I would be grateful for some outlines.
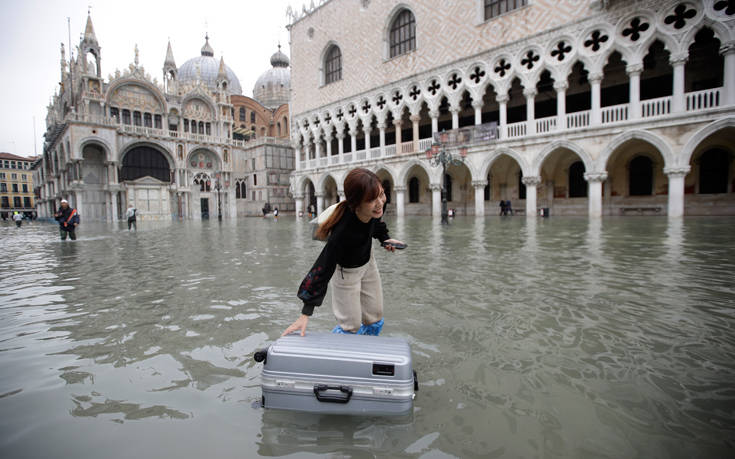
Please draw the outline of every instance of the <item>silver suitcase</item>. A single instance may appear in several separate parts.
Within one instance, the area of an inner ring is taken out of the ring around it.
[[[400,415],[411,413],[415,394],[418,389],[416,374],[413,370],[409,343],[400,338],[328,333],[307,333],[305,337],[295,334],[282,337],[266,349],[255,353],[254,360],[265,362],[262,374],[262,398],[264,408],[271,408],[331,414]]]

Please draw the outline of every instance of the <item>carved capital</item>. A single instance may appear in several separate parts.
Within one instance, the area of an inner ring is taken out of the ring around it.
[[[393,123],[396,128],[400,128],[402,124],[402,120],[399,118],[394,118]]]
[[[536,186],[540,184],[542,180],[541,181],[541,177],[537,176],[526,176],[521,179],[523,184],[527,186]]]
[[[733,41],[722,44],[719,49],[719,53],[724,56],[730,54],[735,53],[735,41]]]
[[[293,194],[294,199],[299,200],[299,199],[303,199],[304,198],[304,194],[302,193],[298,194]]]
[[[603,76],[604,76],[602,72],[590,72],[588,76],[588,81],[592,84],[599,84],[603,78]]]
[[[483,100],[481,99],[476,99],[471,102],[472,106],[475,110],[480,109],[483,107]]]
[[[558,92],[564,91],[569,88],[568,81],[566,80],[561,80],[559,81],[555,81],[553,85],[554,89]]]
[[[385,122],[381,122],[377,123],[378,130],[384,130],[386,127],[386,123]]]
[[[685,166],[680,166],[670,167],[664,168],[664,172],[667,176],[672,177],[684,177],[691,171],[691,167],[687,165]]]
[[[526,98],[532,98],[536,96],[537,95],[537,91],[535,87],[531,87],[533,88],[524,88],[523,93]]]
[[[509,96],[506,94],[500,94],[496,96],[496,101],[500,104],[504,104],[508,102],[509,100]]]
[[[414,123],[418,123],[420,120],[421,119],[420,115],[416,114],[412,114],[410,117],[410,120]]]
[[[483,188],[488,185],[488,181],[486,180],[473,180],[472,183],[473,187],[478,188],[482,187]]]
[[[320,198],[325,196],[325,192],[323,191],[315,191],[314,195],[316,196],[314,197]]]
[[[441,184],[435,183],[430,183],[429,187],[432,192],[441,191]]]
[[[407,187],[403,186],[398,186],[394,187],[394,189],[397,193],[404,193],[407,191]]]
[[[604,182],[607,178],[607,172],[603,171],[601,172],[594,172],[584,173],[584,179],[589,182]]]
[[[437,109],[431,109],[430,111],[429,109],[429,114],[430,118],[435,119],[437,119],[439,116],[439,110]]]
[[[688,59],[688,54],[689,53],[685,52],[684,53],[672,54],[669,59],[669,63],[673,66],[681,66],[685,65]]]
[[[633,75],[637,74],[639,75],[643,72],[643,67],[642,63],[634,63],[636,64],[631,64],[626,66],[626,71],[628,75]]]

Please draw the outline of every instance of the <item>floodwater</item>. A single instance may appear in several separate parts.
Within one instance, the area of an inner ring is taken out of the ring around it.
[[[217,222],[140,222],[138,231],[129,232],[121,225],[82,223],[77,241],[60,242],[55,224],[33,222],[18,229],[9,222],[0,224],[0,458],[133,458],[245,458],[257,456],[321,457],[700,458],[735,457],[735,218],[702,218],[557,218],[530,220],[520,217],[458,218],[445,228],[429,217],[386,218],[392,235],[408,243],[408,249],[391,254],[375,248],[384,286],[386,334],[409,340],[420,382],[413,414],[399,418],[340,417],[263,410],[259,405],[261,364],[253,362],[252,353],[272,342],[300,313],[296,290],[323,245],[310,239],[309,224],[284,216],[278,221],[256,218]],[[329,331],[334,325],[329,299],[310,320],[309,331]]]

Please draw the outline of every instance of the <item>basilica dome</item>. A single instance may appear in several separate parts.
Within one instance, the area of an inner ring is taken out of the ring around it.
[[[208,36],[206,36],[204,45],[201,50],[201,55],[185,62],[178,70],[178,80],[183,83],[192,83],[200,79],[212,90],[216,90],[217,86],[217,78],[219,71],[219,62],[214,56],[214,52],[208,41]],[[233,94],[242,95],[242,90],[239,80],[233,71],[225,64],[225,69],[229,82],[227,89],[228,94]]]
[[[280,51],[280,44],[278,51],[271,56],[271,62],[272,68],[263,73],[257,80],[253,89],[253,98],[267,108],[274,109],[289,102],[290,82],[289,58]]]

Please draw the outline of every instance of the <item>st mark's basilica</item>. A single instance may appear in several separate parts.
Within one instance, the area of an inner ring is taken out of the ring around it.
[[[288,101],[290,86],[289,58],[279,50],[271,56],[271,65],[254,84],[253,98],[242,95],[241,81],[221,56],[218,60],[206,35],[200,54],[177,67],[170,41],[162,65],[162,81],[152,78],[139,63],[137,44],[130,66],[103,79],[101,46],[95,34],[92,19],[88,16],[84,33],[74,56],[68,59],[62,43],[60,61],[60,87],[48,107],[43,155],[34,167],[38,217],[50,217],[64,198],[87,220],[115,220],[121,218],[129,204],[135,206],[142,217],[148,219],[231,217],[256,214],[267,203],[284,211],[293,211],[293,199],[288,196],[289,175],[295,166],[289,139]]]

